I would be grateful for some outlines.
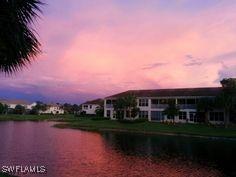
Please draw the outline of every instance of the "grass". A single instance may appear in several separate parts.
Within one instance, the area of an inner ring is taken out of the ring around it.
[[[17,176],[13,176],[6,173],[1,173],[0,171],[0,177],[15,177]]]
[[[75,115],[22,115],[12,114],[8,114],[6,115],[0,115],[0,121],[44,121],[48,120],[55,121],[73,121],[77,119],[73,116]]]
[[[149,122],[127,123],[117,122],[119,121],[106,120],[102,119],[98,121],[99,120],[93,120],[88,118],[80,119],[79,120],[64,124],[56,124],[55,127],[62,128],[70,128],[86,130],[97,131],[108,131],[106,130],[115,131],[120,131],[140,133],[157,134],[169,134],[197,136],[215,137],[219,137],[236,138],[236,129],[235,127],[227,128],[210,126],[202,124],[173,124],[159,123]]]
[[[86,130],[95,131],[114,131],[138,133],[159,134],[169,134],[193,136],[217,137],[236,138],[236,127],[225,128],[221,127],[217,127],[201,124],[175,124],[157,123],[145,121],[146,122],[140,121],[135,122],[131,123],[125,121],[121,122],[117,121],[107,120],[103,118],[96,118],[92,117],[92,118],[87,117],[83,118],[78,118],[73,115],[19,115],[9,114],[7,115],[0,115],[0,121],[50,121],[67,122],[65,123],[56,124],[55,127],[62,128],[70,128]]]

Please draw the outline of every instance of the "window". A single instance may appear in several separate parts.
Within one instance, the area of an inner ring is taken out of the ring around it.
[[[139,106],[144,107],[148,107],[148,99],[139,99]]]
[[[189,112],[189,121],[193,122],[197,122],[196,116],[196,112]]]
[[[176,103],[175,99],[168,99],[167,102],[168,104],[172,104],[170,103],[175,104]]]
[[[187,99],[187,104],[196,104],[196,100],[194,99]]]
[[[106,107],[108,108],[112,108],[115,101],[116,100],[106,100],[105,104],[106,102]]]
[[[168,104],[168,99],[160,99],[159,102],[159,104]]]
[[[186,120],[187,116],[187,112],[180,111],[179,114],[179,119],[182,120]]]
[[[139,118],[147,118],[148,120],[148,111],[140,111],[139,114]]]
[[[198,103],[200,99],[198,98],[195,99],[196,105]]]
[[[164,120],[164,116],[162,111],[151,111],[151,120],[158,121]]]
[[[92,105],[90,105],[90,109],[92,109]]]
[[[106,100],[106,104],[112,104],[112,101],[110,100]]]
[[[186,104],[186,99],[178,99],[177,102],[179,104]]]
[[[171,115],[167,115],[167,119],[172,119],[173,121],[175,117]]]
[[[111,113],[111,111],[109,110],[107,110],[107,115],[106,113],[107,117],[110,117]]]
[[[151,102],[151,104],[159,104],[159,100],[157,99],[152,99]]]
[[[219,121],[223,122],[224,120],[224,113],[222,112],[210,112],[210,121]]]
[[[88,109],[88,105],[84,105],[84,107],[83,105],[84,109]]]

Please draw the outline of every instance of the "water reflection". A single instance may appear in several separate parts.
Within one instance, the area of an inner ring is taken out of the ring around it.
[[[137,177],[141,177],[145,176],[152,177],[160,176],[167,177],[198,177],[207,176],[218,177],[222,175],[218,170],[220,166],[224,170],[225,174],[235,175],[234,163],[235,155],[235,149],[236,143],[233,141],[220,141],[178,137],[162,136],[148,136],[114,133],[102,133],[102,134],[70,129],[57,129],[50,126],[54,123],[44,122],[0,122],[0,167],[4,165],[43,165],[47,167],[47,175],[18,175],[26,177],[30,176],[67,177],[122,177],[126,176]],[[193,161],[211,162],[217,165],[217,168],[213,167],[209,167],[209,163],[202,165]]]
[[[109,133],[107,132],[102,134],[109,145],[113,146],[117,151],[121,151],[125,154],[128,155],[143,156],[154,159],[156,158],[161,159],[175,159],[192,161],[200,163],[200,164],[215,167],[220,170],[224,172],[224,174],[232,176],[236,176],[236,152],[236,141],[234,140],[211,139],[195,138],[175,136],[142,135],[121,133]]]

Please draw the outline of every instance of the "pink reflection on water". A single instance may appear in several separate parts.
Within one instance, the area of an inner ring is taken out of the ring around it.
[[[59,129],[50,127],[51,123],[46,122],[36,123],[32,122],[18,123],[0,123],[0,133],[5,136],[0,137],[0,142],[4,151],[0,151],[0,165],[8,164],[37,165],[45,165],[47,168],[47,175],[24,175],[28,176],[69,177],[123,177],[127,176],[136,177],[141,177],[145,176],[150,177],[200,177],[204,176],[211,177],[216,177],[221,176],[220,172],[211,168],[188,162],[177,159],[168,160],[154,159],[150,159],[146,157],[131,155],[127,155],[123,152],[108,144],[104,138],[100,134],[83,131],[67,129]],[[5,140],[10,139],[9,142]]]

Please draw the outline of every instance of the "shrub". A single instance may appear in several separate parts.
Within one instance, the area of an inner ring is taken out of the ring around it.
[[[15,114],[24,114],[26,111],[25,107],[21,105],[16,105],[14,111]]]

